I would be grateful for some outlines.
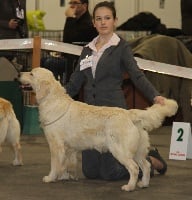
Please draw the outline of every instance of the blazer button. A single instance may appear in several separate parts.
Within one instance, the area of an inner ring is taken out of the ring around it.
[[[93,98],[97,97],[95,96],[97,95],[93,94]]]
[[[93,85],[91,86],[95,88],[95,84],[91,84]]]

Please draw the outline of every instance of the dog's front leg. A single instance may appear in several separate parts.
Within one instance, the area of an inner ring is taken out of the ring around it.
[[[54,137],[50,138],[48,140],[51,156],[51,170],[48,176],[44,176],[43,181],[44,182],[48,183],[49,182],[53,182],[61,178],[59,178],[63,172],[64,169],[63,166],[65,155],[65,150],[63,141],[60,140]]]
[[[78,180],[78,163],[77,152],[70,148],[69,148],[67,152],[66,153],[66,157],[65,168],[64,173],[66,176],[66,170],[67,172],[69,176],[68,179],[77,180]],[[65,179],[66,181],[66,178]]]

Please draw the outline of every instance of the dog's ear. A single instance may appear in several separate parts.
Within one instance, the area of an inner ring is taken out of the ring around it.
[[[49,93],[50,89],[50,85],[48,81],[43,80],[42,82],[41,80],[37,88],[36,89],[35,94],[36,92],[36,97],[37,101],[41,100],[42,99]]]

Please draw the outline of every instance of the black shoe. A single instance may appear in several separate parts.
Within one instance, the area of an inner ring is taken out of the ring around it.
[[[166,173],[167,169],[167,165],[165,161],[160,155],[157,149],[158,148],[154,148],[156,149],[150,150],[148,155],[155,158],[160,161],[163,165],[163,168],[162,169],[158,169],[157,172],[162,175]]]

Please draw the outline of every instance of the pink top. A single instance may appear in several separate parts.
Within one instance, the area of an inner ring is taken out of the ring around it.
[[[95,73],[97,64],[104,51],[111,46],[115,46],[118,45],[118,44],[120,40],[119,36],[115,33],[114,32],[111,38],[102,48],[97,51],[96,47],[95,45],[99,37],[98,35],[96,38],[95,38],[88,44],[87,45],[92,51],[92,68],[91,66],[93,77],[95,77]]]

